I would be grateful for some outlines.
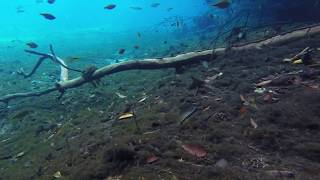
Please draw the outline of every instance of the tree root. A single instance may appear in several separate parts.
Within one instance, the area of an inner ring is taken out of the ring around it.
[[[225,53],[227,50],[240,51],[254,49],[260,49],[266,47],[274,46],[278,46],[284,44],[297,40],[304,38],[308,38],[320,34],[320,26],[318,23],[317,25],[311,26],[304,28],[299,29],[288,33],[275,36],[271,38],[259,41],[249,43],[234,47],[228,48],[219,48],[212,50],[208,50],[196,52],[191,52],[183,54],[178,55],[174,57],[155,59],[148,59],[127,61],[119,63],[106,66],[96,70],[90,74],[90,78],[82,76],[69,80],[61,81],[57,83],[54,87],[42,91],[11,94],[0,97],[0,102],[7,104],[12,100],[16,99],[21,98],[31,97],[44,95],[56,91],[65,92],[65,90],[78,87],[86,83],[95,81],[105,76],[116,73],[129,70],[139,70],[137,69],[145,70],[167,68],[177,68],[187,64],[198,63],[204,60],[211,60],[220,55]]]

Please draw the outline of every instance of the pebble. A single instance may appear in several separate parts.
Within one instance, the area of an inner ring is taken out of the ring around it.
[[[223,169],[227,167],[228,165],[228,164],[227,160],[223,159],[220,159],[215,165],[215,166]]]

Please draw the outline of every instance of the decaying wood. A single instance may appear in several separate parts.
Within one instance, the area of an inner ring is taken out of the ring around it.
[[[141,69],[145,70],[149,69],[176,68],[184,65],[194,63],[198,63],[204,60],[210,60],[217,56],[224,54],[227,50],[227,48],[218,48],[213,50],[208,50],[196,52],[191,52],[183,54],[178,55],[174,57],[163,58],[159,59],[151,59],[135,60],[123,62],[106,66],[96,70],[91,74],[89,78],[86,76],[80,76],[76,78],[69,80],[58,82],[55,86],[45,90],[37,92],[32,92],[11,94],[0,97],[0,102],[7,103],[12,100],[20,98],[39,96],[47,94],[56,91],[64,92],[65,90],[78,87],[86,83],[95,81],[105,76],[116,73],[129,70],[136,70]],[[268,39],[250,43],[235,47],[229,48],[228,50],[238,51],[254,49],[260,49],[266,47],[274,46],[278,46],[284,44],[297,40],[314,36],[320,34],[320,25],[316,25],[309,27],[305,28],[296,30],[285,34],[278,35]]]
[[[311,51],[310,48],[311,47],[307,47],[293,57],[291,58],[286,58],[282,61],[287,62],[292,62],[296,60],[300,59],[305,55]]]

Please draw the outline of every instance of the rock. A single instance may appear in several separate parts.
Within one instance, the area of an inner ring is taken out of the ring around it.
[[[228,164],[227,160],[223,159],[220,159],[215,165],[215,166],[223,169],[227,167],[228,165]]]
[[[115,147],[105,152],[104,157],[105,162],[109,162],[117,164],[127,163],[128,164],[134,161],[135,160],[136,152],[135,152],[130,149],[126,147]]]
[[[295,173],[292,171],[287,171],[273,170],[269,170],[265,172],[267,175],[274,177],[290,178],[294,178],[295,177]]]

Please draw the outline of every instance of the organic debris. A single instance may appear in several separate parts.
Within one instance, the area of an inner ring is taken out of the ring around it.
[[[153,154],[152,154],[148,156],[146,162],[147,160],[148,165],[149,164],[153,163],[159,160],[159,158]]]
[[[273,80],[266,80],[261,82],[255,85],[258,87],[261,87],[269,85],[272,81]]]
[[[14,159],[17,159],[23,157],[25,154],[25,152],[23,151],[14,156]]]
[[[62,175],[60,171],[58,171],[54,173],[53,176],[54,178],[58,179],[62,178]]]
[[[130,113],[125,113],[123,114],[118,118],[119,120],[126,119],[130,118],[134,116],[134,114],[129,112]]]
[[[301,60],[302,62],[303,57],[310,53],[312,51],[310,47],[307,47],[293,57],[291,58],[286,58],[282,61],[287,62],[293,62],[299,60]]]
[[[138,101],[139,103],[144,102],[147,98],[148,97],[144,97]]]
[[[254,129],[257,129],[258,126],[256,122],[251,118],[250,119],[250,123]]]
[[[262,94],[267,91],[266,90],[265,88],[256,88],[254,91],[255,93]]]
[[[187,152],[190,154],[199,158],[202,158],[206,156],[207,155],[207,151],[205,150],[203,146],[196,144],[183,144],[181,147]]]
[[[127,97],[127,96],[120,94],[122,93],[116,92],[115,94],[120,98],[122,99]]]
[[[181,112],[180,119],[180,124],[182,125],[190,116],[196,112],[197,108],[195,107],[190,107],[186,109],[185,109]]]

